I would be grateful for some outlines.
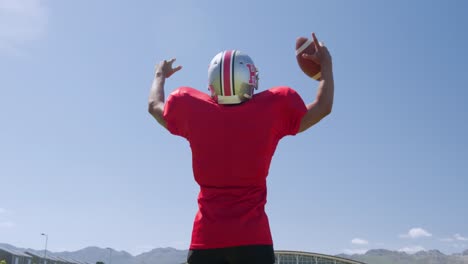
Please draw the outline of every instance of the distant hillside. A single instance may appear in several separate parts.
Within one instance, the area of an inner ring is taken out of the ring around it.
[[[169,248],[157,248],[145,253],[140,254],[136,256],[132,256],[130,253],[123,251],[118,251],[95,247],[88,247],[77,251],[69,252],[53,252],[47,251],[47,255],[51,255],[70,259],[74,259],[82,262],[95,263],[99,261],[109,264],[111,256],[112,264],[177,264],[184,263],[188,254],[188,250],[180,250],[168,247]],[[0,246],[9,249],[15,249],[21,251],[29,251],[41,255],[45,252],[44,251],[31,249],[18,248],[8,244],[4,244],[0,243]]]
[[[338,256],[363,262],[371,264],[468,264],[468,250],[466,250],[460,254],[446,255],[437,250],[421,251],[414,254],[408,254],[404,252],[395,251],[391,251],[383,249],[376,249],[374,250],[370,250],[364,254],[358,254],[350,255],[342,254],[338,255]]]
[[[109,264],[110,257],[112,257],[112,264],[178,264],[185,263],[188,250],[180,250],[172,248],[157,248],[147,252],[134,256],[124,251],[118,251],[95,247],[89,247],[73,252],[47,252],[47,255],[53,255],[63,257],[93,264],[102,260],[105,264]],[[446,255],[437,250],[421,251],[414,254],[408,254],[404,252],[386,250],[384,249],[374,249],[369,251],[364,254],[357,254],[351,255],[341,254],[336,256],[355,260],[370,264],[468,264],[468,249],[458,254]],[[22,251],[30,251],[39,255],[43,254],[43,250],[26,249],[18,248],[8,244],[4,244],[0,243],[0,246],[9,249],[14,249]]]
[[[148,264],[152,263],[165,264],[176,264],[185,263],[187,258],[188,250],[178,250],[170,247],[168,248],[158,248],[146,253],[141,254],[135,257],[136,259],[135,264]]]
[[[55,255],[61,257],[70,258],[95,264],[98,260],[106,263],[106,264],[110,262],[110,256],[112,259],[112,264],[133,264],[138,262],[135,262],[135,257],[128,253],[129,252],[111,250],[95,247],[89,247],[73,252],[64,252],[52,253]]]

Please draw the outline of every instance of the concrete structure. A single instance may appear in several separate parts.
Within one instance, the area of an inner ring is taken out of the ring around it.
[[[82,263],[75,260],[70,259],[53,255],[48,252],[46,256],[46,261],[44,261],[44,255],[42,254],[38,254],[28,251],[24,252],[32,258],[32,262],[26,264],[82,264]]]
[[[52,263],[47,263],[44,261],[44,257],[43,255],[41,256],[32,252],[26,251],[25,250],[25,254],[29,255],[32,259],[32,263],[35,264],[50,264]]]
[[[22,252],[16,250],[4,248],[5,247],[0,247],[0,261],[4,260],[9,264],[32,264],[32,257]]]
[[[55,257],[64,263],[69,264],[83,264],[79,262],[74,260],[62,257]]]
[[[348,259],[327,255],[315,253],[296,251],[292,251],[276,250],[275,253],[275,264],[365,264],[365,263]]]

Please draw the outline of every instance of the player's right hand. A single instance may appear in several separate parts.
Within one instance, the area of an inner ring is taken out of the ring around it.
[[[312,33],[312,37],[314,46],[316,51],[315,54],[303,54],[303,58],[310,60],[322,66],[323,67],[331,67],[332,63],[332,58],[330,54],[328,49],[323,42],[319,42],[315,34],[316,33]]]
[[[161,61],[158,65],[156,65],[155,73],[156,77],[161,77],[168,78],[173,74],[183,68],[182,67],[181,65],[180,65],[174,68],[173,69],[173,64],[176,59],[174,58],[170,59],[172,60],[165,60]]]

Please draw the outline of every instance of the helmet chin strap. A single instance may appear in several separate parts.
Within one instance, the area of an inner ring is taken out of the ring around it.
[[[240,96],[233,95],[235,96],[222,96],[218,95],[217,98],[218,105],[219,104],[237,104],[242,103],[242,100],[238,97]]]

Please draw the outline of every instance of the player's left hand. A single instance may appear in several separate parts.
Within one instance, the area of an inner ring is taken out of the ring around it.
[[[155,72],[156,76],[160,76],[166,78],[168,78],[173,74],[183,68],[182,67],[181,65],[180,65],[174,68],[173,69],[173,64],[176,59],[174,58],[170,59],[172,60],[164,60],[159,63],[156,67]]]

